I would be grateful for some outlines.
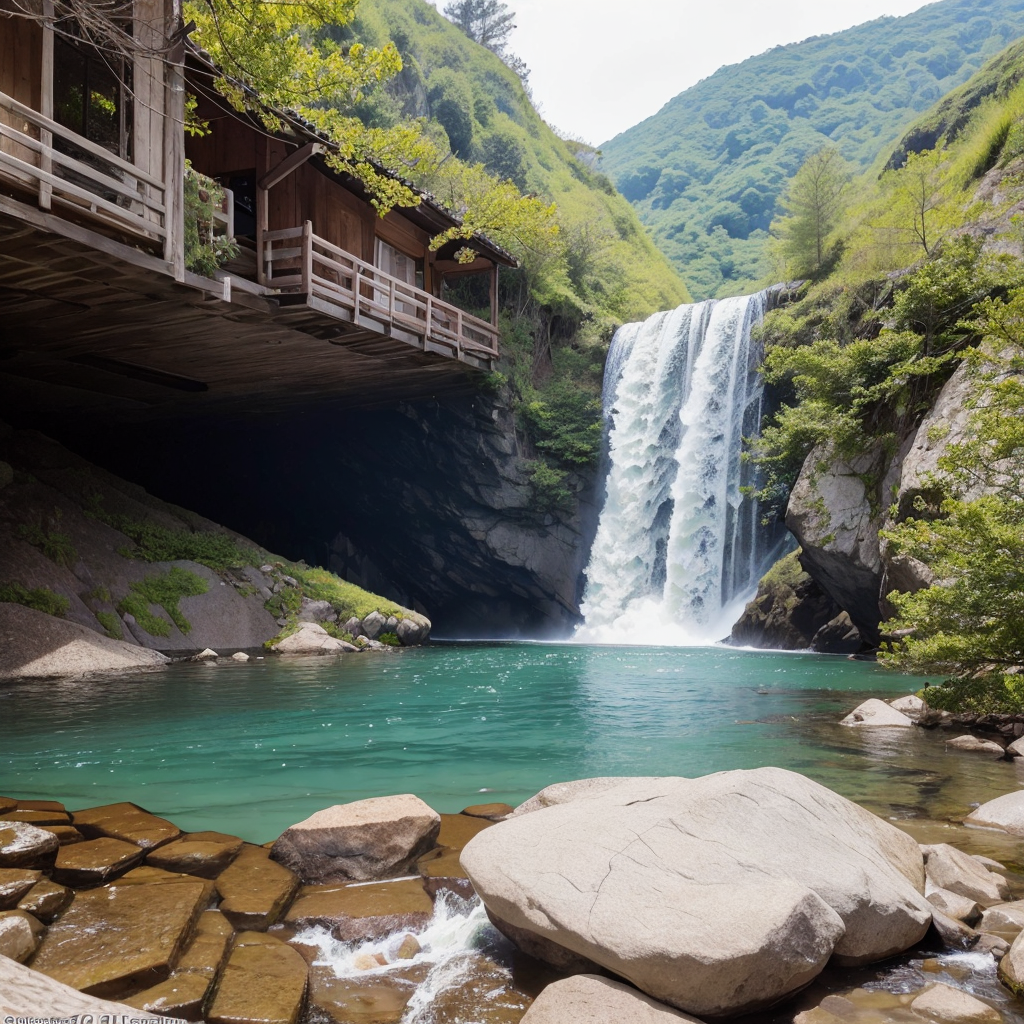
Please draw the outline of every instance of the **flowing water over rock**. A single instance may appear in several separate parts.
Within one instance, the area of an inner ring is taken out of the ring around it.
[[[756,434],[762,417],[763,395],[758,370],[761,351],[750,335],[768,307],[770,291],[750,296],[688,305],[621,328],[613,340],[606,368],[603,402],[609,450],[605,501],[587,572],[588,582],[582,609],[585,621],[577,635],[585,641],[666,644],[706,643],[724,637],[781,543],[777,533],[762,526],[757,502],[744,494],[754,475],[741,461],[742,439]]]

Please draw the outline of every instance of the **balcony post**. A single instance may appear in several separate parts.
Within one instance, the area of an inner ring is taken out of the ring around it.
[[[312,222],[308,220],[303,222],[302,235],[302,290],[307,294],[307,302],[313,291],[313,239]]]
[[[42,35],[40,98],[40,113],[48,119],[53,120],[54,24],[54,7],[53,0],[43,0],[43,9],[44,19]],[[52,172],[51,148],[53,141],[52,132],[46,129],[40,128],[40,143],[42,148],[39,155],[39,168],[44,173]],[[39,183],[38,206],[45,211],[51,209],[52,184],[41,179]]]

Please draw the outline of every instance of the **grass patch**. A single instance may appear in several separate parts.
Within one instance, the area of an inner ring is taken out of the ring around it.
[[[408,613],[400,606],[341,579],[324,568],[309,568],[297,566],[287,566],[287,572],[299,582],[301,591],[298,596],[300,606],[302,596],[315,600],[328,601],[342,622],[353,616],[362,619],[374,611],[401,619]],[[281,595],[274,595],[280,597],[289,592],[285,589]]]
[[[101,625],[102,625],[107,636],[112,639],[119,640],[123,640],[123,632],[121,622],[118,616],[112,612],[101,611],[94,614]]]
[[[393,632],[383,632],[377,638],[378,642],[390,647],[396,647],[401,646],[401,642],[397,634]]]
[[[49,559],[59,565],[69,568],[73,566],[77,559],[77,552],[69,536],[58,530],[52,530],[42,524],[41,519],[34,522],[20,525],[17,531],[19,536],[28,543],[39,550]],[[54,513],[58,523],[61,517],[60,509],[55,509]]]
[[[170,635],[170,623],[152,611],[152,605],[162,608],[183,635],[187,635],[191,630],[191,624],[180,611],[178,601],[184,597],[201,595],[209,590],[207,582],[196,574],[173,566],[167,573],[150,575],[141,581],[131,583],[129,592],[118,604],[118,611],[124,614],[131,614],[143,629],[153,636],[166,637]]]
[[[55,593],[47,588],[43,587],[30,589],[17,582],[0,583],[0,602],[19,604],[45,613],[57,617],[63,617],[70,608],[70,601],[67,597]]]

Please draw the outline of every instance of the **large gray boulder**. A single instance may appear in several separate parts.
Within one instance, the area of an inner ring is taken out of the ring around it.
[[[282,654],[317,655],[351,653],[358,651],[356,646],[340,639],[333,637],[319,624],[312,622],[299,622],[297,631],[272,646],[272,651]]]
[[[656,999],[698,1016],[733,1016],[772,1004],[810,982],[831,958],[844,965],[864,964],[902,951],[922,939],[931,919],[931,906],[924,897],[923,859],[918,845],[908,836],[858,806],[802,776],[774,767],[687,779],[630,780],[581,792],[575,799],[514,816],[473,838],[460,860],[496,925],[511,933],[526,932],[541,940],[587,959],[628,980]]]
[[[923,845],[928,890],[943,889],[973,901],[984,908],[1007,902],[1010,898],[1010,891],[1006,879],[987,868],[976,858],[948,844]]]
[[[273,845],[270,857],[291,870],[307,885],[344,881],[368,881],[398,876],[410,869],[416,860],[435,846],[441,823],[440,815],[413,794],[367,799],[326,808],[287,829]]]
[[[1014,835],[1024,836],[1024,789],[998,797],[979,806],[966,817],[965,824],[997,829]]]
[[[902,728],[913,727],[914,721],[900,711],[876,698],[871,698],[861,704],[842,720],[839,724],[848,727],[897,727]]]
[[[522,1020],[522,1024],[679,1024],[682,1020],[694,1024],[701,1024],[696,1019],[649,998],[634,989],[606,978],[593,975],[578,975],[549,984],[531,1006]]]

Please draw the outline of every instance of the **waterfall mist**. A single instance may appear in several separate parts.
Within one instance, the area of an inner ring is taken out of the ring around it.
[[[603,394],[605,427],[607,434],[606,495],[589,564],[578,639],[585,641],[676,645],[714,642],[725,637],[780,546],[779,531],[763,526],[757,502],[743,491],[754,482],[754,470],[741,460],[743,438],[756,435],[762,418],[763,394],[758,370],[761,353],[750,332],[767,310],[770,291],[750,296],[686,305],[621,328],[614,337],[607,361]]]

